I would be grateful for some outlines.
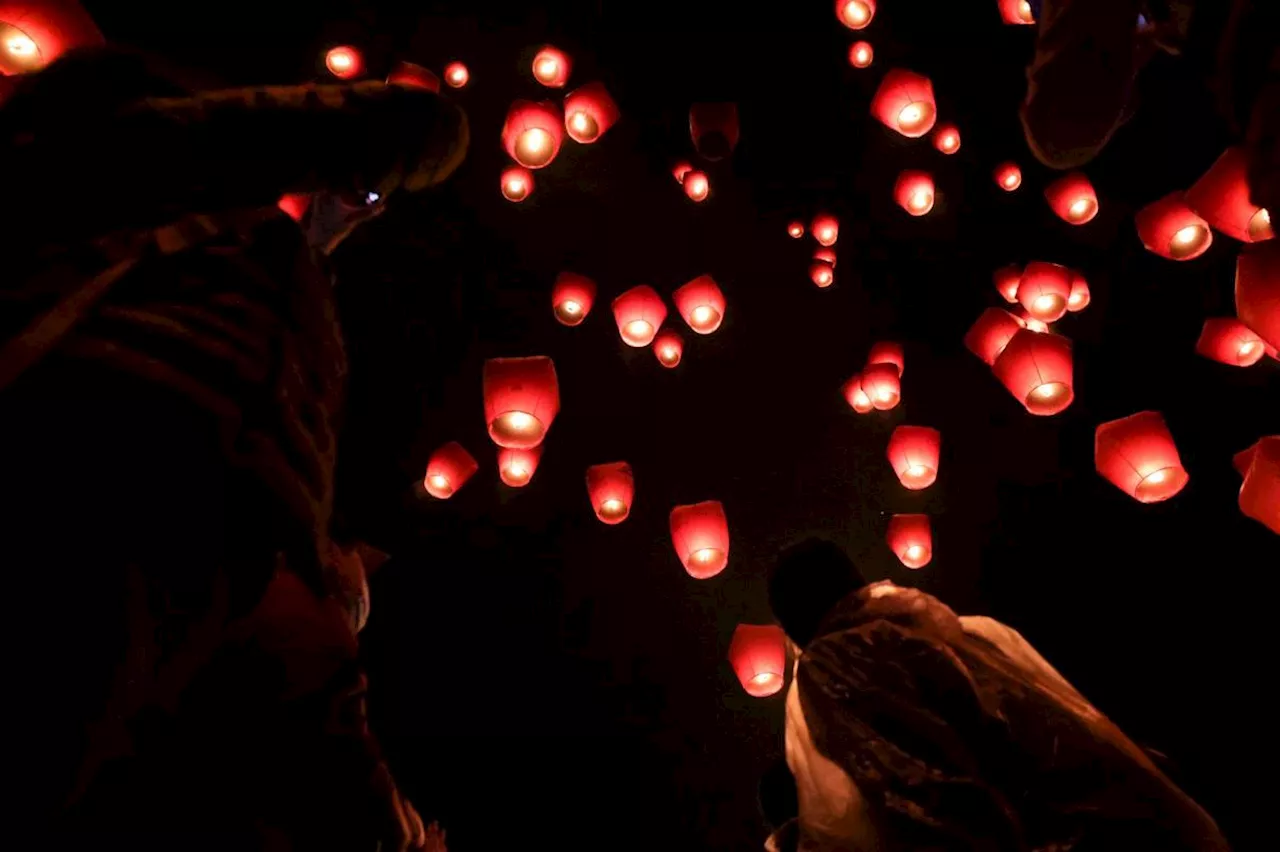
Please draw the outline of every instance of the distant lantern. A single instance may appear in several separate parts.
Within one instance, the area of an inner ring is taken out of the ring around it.
[[[842,394],[850,406],[859,414],[869,413],[875,407],[862,385],[862,373],[857,373],[846,382],[842,388]]]
[[[706,174],[699,170],[690,170],[685,175],[683,182],[685,193],[692,201],[699,202],[705,200],[709,194],[709,180]]]
[[[993,277],[996,288],[1003,298],[1010,303],[1018,303],[1017,292],[1021,279],[1023,268],[1017,265],[1007,265],[996,270]]]
[[[678,183],[683,184],[687,175],[694,169],[688,160],[679,160],[673,166],[672,173]]]
[[[900,377],[903,373],[905,364],[903,347],[900,343],[885,341],[880,341],[871,346],[866,363],[871,364],[887,363],[895,366]]]
[[[670,514],[670,529],[675,549],[687,572],[696,579],[705,579],[715,576],[726,567],[729,551],[729,534],[727,521],[722,504],[717,501],[705,501],[700,503],[675,507]]]
[[[1237,455],[1236,462],[1244,478],[1238,499],[1238,504],[1243,514],[1262,523],[1275,533],[1280,534],[1280,435],[1263,438],[1247,450]]]
[[[707,160],[715,161],[730,156],[736,147],[740,134],[737,104],[730,102],[692,104],[689,115],[689,123],[692,140],[698,153]]]
[[[1044,416],[1056,414],[1066,409],[1074,399],[1072,350],[1070,341],[1064,337],[1022,329],[1015,334],[993,364],[993,373],[1031,414]]]
[[[552,289],[552,306],[557,320],[564,325],[572,327],[581,324],[590,312],[596,298],[597,290],[595,282],[588,277],[564,270],[558,274]]]
[[[899,425],[890,436],[887,453],[888,459],[902,485],[909,490],[922,490],[936,482],[940,456],[941,434],[938,430],[927,427]]]
[[[871,114],[888,127],[909,138],[918,138],[929,132],[936,119],[936,107],[932,85],[928,78],[910,71],[893,69],[884,76],[871,102]]]
[[[836,0],[835,5],[836,14],[841,23],[852,30],[860,30],[866,27],[874,17],[876,6],[875,0]]]
[[[1093,219],[1098,211],[1098,203],[1096,193],[1087,176],[1080,172],[1070,172],[1051,183],[1045,190],[1044,194],[1052,210],[1065,221],[1074,225],[1082,225]]]
[[[1066,309],[1071,312],[1078,312],[1089,306],[1091,299],[1091,293],[1086,279],[1083,274],[1078,271],[1073,270],[1071,276],[1071,285]]]
[[[671,368],[678,366],[682,357],[683,341],[679,334],[669,328],[660,332],[653,341],[653,347],[655,355],[659,361],[664,367]]]
[[[1095,435],[1095,462],[1098,473],[1122,491],[1143,503],[1159,502],[1173,497],[1187,484],[1189,477],[1180,460],[1176,445],[1160,412],[1146,411],[1099,425]]]
[[[898,204],[912,216],[924,216],[934,207],[934,183],[932,177],[928,172],[916,170],[903,170],[895,183],[894,193]]]
[[[537,52],[532,63],[532,72],[535,79],[541,84],[550,88],[562,88],[566,83],[569,77],[572,65],[571,60],[565,52],[551,45],[546,45]]]
[[[444,78],[446,83],[453,88],[460,88],[465,87],[469,80],[469,71],[463,63],[455,61],[448,64],[444,70]]]
[[[362,75],[364,68],[364,63],[362,55],[356,48],[349,46],[340,46],[329,49],[325,57],[325,64],[330,73],[341,79],[352,79]]]
[[[510,487],[522,487],[530,481],[538,465],[542,452],[542,446],[524,449],[500,448],[498,455],[498,464],[501,481]]]
[[[1245,324],[1234,318],[1212,318],[1205,321],[1201,334],[1196,344],[1196,352],[1210,359],[1234,366],[1247,367],[1257,363],[1266,353],[1266,346],[1263,340]]]
[[[948,155],[956,153],[961,148],[961,140],[959,130],[953,123],[943,123],[936,127],[933,134],[933,143],[936,149],[943,153]]]
[[[828,264],[834,271],[837,263],[837,256],[834,250],[826,248],[820,248],[814,251],[813,260]]]
[[[534,188],[534,179],[531,171],[520,166],[512,166],[503,171],[501,178],[501,187],[502,193],[507,200],[518,203],[526,199],[532,192]]]
[[[296,222],[301,223],[310,205],[312,198],[311,193],[288,193],[281,196],[276,206]]]
[[[544,167],[554,159],[560,148],[563,133],[560,107],[550,102],[537,103],[525,100],[516,100],[508,111],[502,132],[502,138],[508,154],[521,165],[533,169]]]
[[[715,281],[710,275],[700,275],[676,290],[671,297],[679,313],[692,330],[699,334],[709,334],[718,329],[723,319],[725,308],[725,297]]]
[[[25,74],[40,70],[70,49],[102,45],[105,40],[92,19],[79,3],[68,0],[61,2],[31,2],[0,2],[0,76]]]
[[[599,139],[618,120],[619,112],[617,105],[602,83],[592,82],[579,87],[566,96],[564,107],[566,133],[579,143],[589,144]]]
[[[1210,226],[1231,237],[1244,242],[1257,242],[1271,239],[1274,235],[1269,212],[1252,203],[1246,176],[1247,157],[1242,147],[1233,147],[1227,149],[1210,168],[1185,194],[1184,199],[1189,208],[1205,220]]]
[[[897,365],[890,363],[881,363],[877,364],[869,364],[863,369],[861,382],[863,389],[877,410],[890,410],[898,405],[901,394],[901,384]]]
[[[1260,245],[1246,247],[1237,258],[1235,285],[1235,304],[1238,318],[1252,329],[1271,347],[1280,347],[1280,241],[1269,241]]]
[[[803,223],[798,220],[794,220],[787,225],[787,234],[794,239],[799,239],[803,237],[805,233],[805,228]]]
[[[870,66],[874,58],[874,51],[873,47],[869,42],[863,41],[857,41],[850,46],[848,56],[848,60],[851,66],[861,69]]]
[[[478,470],[478,463],[462,445],[456,442],[449,442],[438,448],[432,455],[427,465],[424,481],[425,490],[432,496],[441,499],[447,499],[459,490]]]
[[[784,631],[778,625],[759,625],[739,624],[735,629],[728,652],[729,660],[744,690],[753,697],[767,697],[778,693],[784,685],[786,665],[786,641]]]
[[[647,285],[639,285],[618,296],[612,303],[612,308],[621,337],[626,344],[633,347],[644,347],[651,343],[667,314],[667,307],[657,292]]]
[[[437,93],[441,91],[441,82],[439,77],[432,71],[420,65],[413,63],[402,61],[397,63],[386,79],[386,83],[390,84],[422,89]]]
[[[499,447],[525,449],[537,446],[542,442],[560,408],[558,380],[552,359],[544,356],[488,359],[483,366],[483,390],[486,422],[490,436]]]
[[[1031,4],[1026,0],[998,0],[999,10],[1004,23],[1011,25],[1031,25],[1036,23]]]
[[[1046,323],[1055,322],[1066,313],[1072,287],[1072,271],[1061,265],[1044,262],[1030,262],[1022,273],[1017,293],[1017,300],[1031,316]]]
[[[816,241],[826,248],[832,246],[837,242],[839,230],[839,223],[835,216],[821,212],[812,219],[810,229]]]
[[[628,517],[634,498],[635,483],[631,466],[626,461],[588,466],[586,473],[586,487],[592,508],[599,520],[606,524],[613,525],[621,523]]]
[[[1212,236],[1208,223],[1186,205],[1183,192],[1175,192],[1142,208],[1135,216],[1135,222],[1140,240],[1147,249],[1158,255],[1175,260],[1190,260],[1203,254],[1210,247]]]
[[[824,289],[830,287],[834,280],[834,273],[833,266],[824,260],[815,259],[810,263],[809,272],[811,281],[818,287]]]
[[[967,333],[964,339],[965,346],[988,365],[992,365],[1016,333],[1024,327],[1023,323],[1013,315],[999,308],[992,307],[985,310]]]
[[[1009,161],[998,164],[993,173],[994,179],[1003,190],[1011,192],[1019,188],[1022,181],[1022,176],[1020,168],[1017,164]]]
[[[886,540],[890,548],[906,568],[917,569],[923,567],[932,560],[932,536],[929,516],[922,514],[896,514],[890,520],[886,534]]]

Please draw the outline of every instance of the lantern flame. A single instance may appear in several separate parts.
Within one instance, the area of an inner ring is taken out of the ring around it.
[[[453,62],[448,65],[445,70],[445,79],[447,84],[454,88],[460,88],[466,85],[469,79],[469,71],[463,63],[459,62]]]
[[[7,41],[5,46],[9,53],[15,56],[23,58],[36,55],[38,51],[38,47],[35,41],[25,34],[20,33],[11,37]]]
[[[646,321],[640,320],[632,320],[627,325],[627,333],[630,338],[638,340],[650,338],[652,334],[652,325]]]
[[[699,202],[705,200],[709,193],[709,181],[707,177],[704,173],[695,170],[687,173],[686,174],[683,182],[686,194],[692,201]]]
[[[432,486],[432,487],[440,491],[449,491],[449,480],[446,476],[439,474],[434,474],[427,478]]]

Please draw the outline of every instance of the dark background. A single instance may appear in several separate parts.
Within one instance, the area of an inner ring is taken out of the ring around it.
[[[845,545],[868,575],[924,587],[962,613],[989,613],[1020,629],[1062,672],[1143,744],[1167,755],[1166,768],[1217,817],[1237,848],[1262,848],[1273,664],[1262,642],[1278,539],[1237,511],[1231,455],[1280,427],[1280,364],[1234,370],[1192,352],[1203,318],[1230,314],[1235,243],[1221,235],[1204,258],[1180,265],[1144,252],[1133,231],[1133,210],[1195,180],[1230,140],[1204,80],[1215,46],[1207,36],[1178,60],[1160,56],[1145,73],[1138,116],[1088,170],[1102,204],[1093,223],[1073,228],[1051,215],[1040,192],[1052,175],[1031,160],[1015,117],[1035,29],[1001,26],[994,3],[883,2],[872,27],[856,35],[837,24],[830,3],[659,2],[554,4],[228,2],[213,4],[86,3],[110,38],[142,47],[228,83],[292,82],[319,76],[324,48],[346,42],[362,48],[375,75],[404,58],[435,68],[460,58],[473,78],[455,97],[470,113],[474,140],[468,161],[446,189],[405,200],[349,241],[336,260],[353,370],[338,497],[347,529],[394,554],[373,580],[373,617],[364,635],[375,723],[402,784],[422,811],[448,826],[451,849],[753,849],[764,840],[755,781],[781,753],[783,698],[746,698],[724,657],[735,624],[769,620],[762,576],[778,547],[815,532]],[[1030,417],[960,342],[983,307],[1000,303],[989,276],[999,264],[1056,261],[1085,270],[1094,302],[1056,327],[1076,341],[1076,403],[1056,418]],[[576,61],[569,88],[600,78],[619,101],[624,118],[595,146],[566,143],[528,201],[513,206],[498,193],[501,120],[512,98],[547,96],[528,73],[533,51],[549,41]],[[564,400],[535,480],[521,491],[500,485],[483,422],[479,368],[488,356],[552,355]],[[668,293],[700,273],[714,274],[729,299],[724,327],[703,339],[669,316],[686,340],[684,362],[673,372],[619,341],[607,303],[638,282]],[[1169,503],[1143,507],[1095,475],[1091,451],[1097,423],[1149,408],[1164,412],[1192,481]],[[933,78],[942,119],[958,122],[964,145],[953,158],[890,133],[868,116],[868,100],[884,70],[901,64]],[[739,102],[743,137],[733,161],[709,165],[712,198],[693,205],[668,173],[674,158],[690,155],[688,104],[718,98]],[[670,506],[709,498],[725,502],[733,540],[729,569],[711,581],[692,581],[680,567],[666,532]],[[838,392],[877,338],[906,344],[903,403],[894,411],[857,418]],[[889,432],[901,422],[937,426],[945,436],[939,482],[919,495],[901,489],[883,456]],[[594,520],[582,484],[586,465],[618,460],[634,465],[638,492],[630,520],[613,528]],[[784,224],[822,209],[841,217],[836,287],[820,292],[805,277],[813,240],[791,241]],[[480,474],[448,503],[424,497],[419,481],[432,448],[456,438],[481,460]],[[902,569],[882,541],[888,515],[911,510],[933,515],[936,558],[919,573]],[[552,320],[548,288],[561,268],[593,276],[602,292],[586,324],[570,330]],[[913,220],[895,206],[889,190],[901,167],[929,168],[939,184],[935,211]],[[1000,193],[989,173],[1005,157],[1023,165],[1023,189]],[[856,37],[875,44],[874,66],[855,71],[844,57]]]

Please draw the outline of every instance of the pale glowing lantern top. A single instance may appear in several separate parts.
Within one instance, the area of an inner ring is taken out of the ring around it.
[[[329,49],[325,57],[325,64],[330,73],[341,79],[352,79],[361,75],[364,69],[364,62],[361,54],[356,48],[349,46],[340,46]]]
[[[1212,235],[1208,223],[1186,205],[1183,192],[1174,192],[1142,208],[1135,216],[1135,222],[1139,237],[1145,247],[1154,253],[1173,260],[1188,260],[1201,256],[1212,243]]]
[[[518,203],[526,199],[532,192],[534,188],[534,179],[531,171],[520,166],[512,166],[504,170],[501,176],[501,187],[503,195],[507,200]]]
[[[707,579],[720,573],[726,567],[729,553],[729,532],[723,506],[719,501],[706,501],[700,503],[675,507],[670,514],[670,528],[674,547],[687,572],[696,579]]]
[[[455,61],[448,64],[444,70],[444,81],[452,88],[464,88],[469,81],[469,71],[463,62]]]
[[[673,166],[672,173],[678,183],[683,184],[686,176],[694,169],[688,160],[679,160]]]
[[[557,320],[565,326],[576,326],[583,322],[590,312],[596,298],[597,290],[595,282],[588,277],[571,272],[563,271],[557,275],[552,291],[552,306]]]
[[[500,476],[503,483],[512,487],[522,487],[528,484],[537,468],[542,452],[542,446],[524,449],[500,448],[498,455],[498,464]]]
[[[682,358],[683,346],[683,341],[679,334],[670,329],[664,329],[658,333],[653,342],[653,349],[656,357],[664,367],[671,368],[677,367]]]
[[[873,47],[869,42],[863,41],[857,41],[850,46],[848,57],[850,65],[856,68],[864,68],[868,67],[872,64],[874,57],[874,51]]]
[[[934,183],[932,177],[928,172],[917,170],[905,170],[900,173],[895,184],[894,191],[896,202],[911,216],[923,216],[932,210],[934,203]]]
[[[1053,415],[1066,409],[1074,399],[1072,350],[1070,341],[1064,337],[1022,329],[1012,337],[993,365],[994,374],[1031,414],[1043,416]]]
[[[863,389],[877,410],[890,410],[899,404],[901,394],[901,383],[897,365],[890,363],[867,364],[861,374],[861,383]]]
[[[1263,524],[1276,534],[1280,534],[1280,436],[1269,436],[1261,439],[1252,447],[1236,456],[1236,465],[1244,478],[1238,498],[1238,504],[1243,514]]]
[[[871,364],[889,363],[895,366],[900,377],[903,373],[905,363],[903,346],[899,343],[887,341],[880,341],[871,346],[866,363]]]
[[[1014,335],[1024,327],[1023,323],[1015,316],[999,308],[992,307],[985,310],[967,333],[964,339],[965,346],[988,365],[992,365]]]
[[[1246,246],[1237,259],[1235,286],[1235,302],[1238,318],[1272,347],[1280,347],[1280,241],[1270,240],[1260,244]]]
[[[824,289],[830,287],[834,280],[834,275],[833,266],[829,263],[823,260],[815,260],[811,262],[809,269],[810,278],[817,287]]]
[[[572,63],[567,54],[554,46],[546,45],[537,52],[532,63],[532,72],[535,79],[541,84],[550,88],[562,88],[566,83],[569,77]]]
[[[1071,279],[1071,285],[1066,309],[1071,312],[1079,312],[1088,306],[1091,300],[1091,293],[1086,279],[1080,271],[1072,270]]]
[[[1184,199],[1189,208],[1205,220],[1215,229],[1235,239],[1245,242],[1257,242],[1271,239],[1274,235],[1268,211],[1252,203],[1246,178],[1247,156],[1243,148],[1233,147],[1227,149],[1210,168],[1185,194]]]
[[[1059,178],[1046,187],[1044,194],[1052,210],[1065,221],[1074,225],[1082,225],[1092,220],[1098,212],[1098,202],[1095,190],[1086,176],[1080,172],[1070,172]]]
[[[589,466],[586,472],[586,487],[592,508],[599,520],[606,524],[613,525],[621,523],[628,517],[634,498],[635,483],[631,466],[625,462],[606,463]]]
[[[794,239],[798,239],[803,237],[805,233],[805,228],[802,222],[798,220],[794,220],[787,225],[787,234]]]
[[[825,247],[830,247],[837,242],[839,230],[839,223],[835,216],[821,212],[813,218],[810,229],[818,243]]]
[[[786,656],[785,636],[780,626],[739,624],[735,629],[728,653],[729,660],[744,690],[753,697],[766,697],[779,693],[785,682]]]
[[[1098,472],[1118,488],[1143,503],[1160,502],[1174,496],[1187,484],[1189,477],[1180,460],[1175,443],[1162,417],[1158,412],[1146,411],[1099,425],[1095,435],[1095,461]]]
[[[871,114],[888,127],[910,138],[921,137],[931,130],[936,120],[936,105],[931,81],[926,77],[907,70],[893,69],[888,72],[882,80],[872,100]]]
[[[886,533],[886,542],[905,567],[916,569],[926,566],[932,559],[932,534],[929,516],[922,514],[898,514],[891,517]]]
[[[1037,261],[1029,263],[1022,273],[1017,293],[1017,300],[1031,316],[1046,323],[1055,322],[1066,313],[1071,290],[1072,271],[1061,265]]]
[[[676,290],[673,294],[673,301],[678,311],[692,330],[699,334],[709,334],[718,329],[723,319],[725,308],[725,298],[714,279],[709,275],[701,275]]]
[[[953,123],[941,123],[935,129],[933,135],[933,142],[936,149],[945,154],[954,154],[960,149],[961,140],[958,128]]]
[[[422,89],[436,93],[440,93],[441,83],[440,78],[432,71],[422,66],[400,60],[386,78],[388,84]]]
[[[846,382],[842,388],[842,395],[857,414],[864,414],[874,410],[875,406],[862,386],[862,373],[857,373]]]
[[[835,0],[835,11],[840,22],[851,30],[860,30],[869,25],[873,18],[876,10],[875,0]]]
[[[591,82],[580,87],[566,96],[564,108],[566,133],[576,141],[585,144],[589,144],[597,140],[617,121],[619,114],[618,106],[601,82]]]
[[[732,155],[740,136],[738,109],[736,104],[731,102],[716,102],[714,103],[696,103],[691,106],[689,120],[691,137],[698,154],[707,160],[716,161]]]
[[[506,151],[517,163],[533,170],[548,165],[556,156],[561,145],[563,133],[563,122],[559,106],[550,102],[536,102],[517,100],[509,109],[502,132],[502,137]]]
[[[447,499],[459,490],[478,470],[478,463],[458,442],[450,442],[438,448],[432,455],[428,462],[424,478],[424,487],[428,494],[439,499]]]
[[[1012,25],[1032,25],[1036,23],[1032,8],[1028,0],[997,0],[1001,17],[1005,24]]]
[[[690,199],[699,203],[708,197],[710,188],[708,176],[700,170],[690,170],[685,175],[683,182],[685,193]]]
[[[1020,187],[1022,180],[1022,176],[1020,168],[1017,164],[1009,161],[998,164],[993,173],[993,176],[998,185],[1007,192],[1012,192]]]
[[[491,438],[500,447],[526,449],[539,446],[559,411],[560,403],[558,381],[552,360],[544,356],[522,358],[502,358],[486,360],[483,370],[483,391],[485,407],[485,418]]]
[[[1196,344],[1196,352],[1215,361],[1234,366],[1247,367],[1256,364],[1266,353],[1266,346],[1263,340],[1245,324],[1234,318],[1212,318],[1205,321],[1201,334]]]
[[[647,285],[639,285],[618,296],[611,304],[620,334],[626,344],[633,347],[644,347],[651,343],[667,314],[667,307],[657,292]]]
[[[996,270],[993,276],[996,289],[1007,302],[1014,303],[1018,302],[1017,294],[1021,279],[1023,268],[1016,265],[1007,265]]]
[[[888,459],[902,485],[909,490],[922,490],[936,482],[940,456],[941,435],[938,430],[927,427],[899,425],[890,436],[887,453]]]

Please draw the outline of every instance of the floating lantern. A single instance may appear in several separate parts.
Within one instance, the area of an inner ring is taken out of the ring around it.
[[[888,363],[895,366],[899,377],[903,374],[905,361],[903,348],[901,344],[894,342],[883,341],[875,343],[871,348],[867,360],[868,364]]]
[[[288,215],[296,222],[301,223],[310,205],[312,198],[311,193],[288,193],[281,196],[277,203],[277,207]]]
[[[550,88],[562,88],[566,83],[570,74],[572,64],[567,54],[554,46],[546,45],[537,52],[532,63],[532,70],[534,78],[543,85]]]
[[[1016,332],[993,364],[993,373],[1031,414],[1043,416],[1053,415],[1066,409],[1073,399],[1073,368],[1071,344],[1068,338],[1024,329]]]
[[[868,67],[873,62],[874,56],[874,50],[871,44],[865,41],[857,41],[850,46],[848,57],[850,65],[860,69]]]
[[[805,233],[805,228],[802,222],[798,220],[794,220],[787,225],[787,232],[790,237],[794,239],[799,239],[803,237]]]
[[[1017,164],[1009,161],[998,164],[993,173],[994,179],[1003,190],[1011,192],[1019,188],[1022,181],[1022,176],[1020,168]]]
[[[1066,313],[1072,287],[1072,271],[1058,264],[1042,262],[1032,262],[1027,265],[1022,274],[1017,293],[1018,301],[1029,315],[1046,323],[1055,322]]]
[[[500,448],[498,455],[498,466],[502,482],[511,487],[522,487],[530,481],[538,465],[542,452],[542,446],[524,449]]]
[[[1167,500],[1182,490],[1189,478],[1180,460],[1176,445],[1160,413],[1147,411],[1099,425],[1095,435],[1095,462],[1098,473],[1124,492],[1140,502],[1149,503]]]
[[[1074,225],[1082,225],[1093,219],[1098,211],[1098,203],[1096,193],[1088,179],[1082,172],[1070,172],[1050,184],[1045,190],[1045,196],[1052,210],[1065,221]]]
[[[671,172],[679,184],[683,184],[686,176],[693,170],[692,165],[686,160],[680,160],[675,163]]]
[[[936,482],[940,454],[941,435],[938,430],[927,427],[900,425],[892,433],[888,446],[887,454],[889,461],[902,485],[909,490],[922,490]]]
[[[601,82],[591,82],[573,91],[566,97],[564,108],[566,133],[576,141],[585,144],[592,143],[601,137],[619,118],[619,108]]]
[[[1071,270],[1071,285],[1067,303],[1067,310],[1071,312],[1079,312],[1089,305],[1091,298],[1091,294],[1087,281],[1081,272]]]
[[[875,0],[836,0],[835,5],[836,14],[841,23],[852,30],[860,30],[864,28],[870,23],[874,16],[876,8]]]
[[[556,157],[562,141],[562,118],[558,106],[550,102],[537,103],[524,100],[516,100],[508,111],[502,133],[505,148],[510,156],[521,165],[533,169],[544,167]]]
[[[833,270],[836,266],[837,258],[836,254],[833,250],[825,248],[816,249],[813,256],[813,261],[825,263],[830,266]]]
[[[1016,317],[1004,310],[992,307],[985,310],[968,332],[964,339],[965,346],[987,364],[992,365],[1016,333],[1024,327],[1023,323]]]
[[[458,442],[449,442],[438,448],[432,455],[428,463],[424,479],[425,490],[432,496],[441,499],[448,499],[468,481],[478,469],[478,462]]]
[[[652,341],[666,316],[667,309],[658,293],[646,285],[640,285],[627,291],[615,299],[612,304],[613,311],[621,337],[626,344],[633,347],[645,347]]]
[[[707,160],[716,161],[732,155],[739,139],[739,122],[737,104],[730,102],[696,103],[691,106],[689,117],[690,132],[695,148],[699,154]]]
[[[683,340],[674,330],[667,329],[660,332],[655,338],[653,344],[655,355],[659,361],[664,367],[671,368],[677,367],[682,358]]]
[[[1257,363],[1267,353],[1264,341],[1245,324],[1234,318],[1213,318],[1205,321],[1201,334],[1196,344],[1196,352],[1215,361],[1234,366],[1247,367]]]
[[[634,478],[631,466],[626,461],[588,466],[586,473],[586,487],[592,508],[599,520],[606,524],[615,525],[624,521],[629,515],[634,496]]]
[[[709,196],[709,179],[704,172],[697,170],[690,170],[685,175],[683,182],[685,193],[692,201],[701,202]]]
[[[507,200],[518,203],[526,199],[534,189],[534,179],[531,171],[520,166],[512,166],[503,171],[501,178],[501,185],[502,193]]]
[[[834,280],[834,275],[833,266],[824,260],[816,259],[810,263],[809,274],[812,281],[817,287],[824,289],[830,287]]]
[[[1233,147],[1227,149],[1210,168],[1185,194],[1184,199],[1189,208],[1205,220],[1210,226],[1227,235],[1243,242],[1257,242],[1271,239],[1274,235],[1268,211],[1252,203],[1246,178],[1247,156],[1242,148]]]
[[[1135,216],[1135,222],[1140,240],[1147,249],[1158,255],[1175,260],[1190,260],[1203,254],[1209,247],[1212,241],[1212,236],[1208,223],[1188,207],[1181,192],[1175,192],[1142,208]]]
[[[785,683],[786,653],[785,635],[779,626],[739,624],[735,629],[728,652],[729,660],[744,690],[753,697],[768,697],[780,691]]]
[[[1022,267],[1015,265],[1007,265],[996,270],[993,277],[996,288],[1003,298],[1010,303],[1018,303],[1017,294],[1022,274]]]
[[[1043,321],[1033,316],[1019,305],[1012,313],[1019,322],[1021,322],[1024,328],[1030,331],[1041,334],[1048,333],[1050,329],[1049,325]]]
[[[692,330],[699,334],[708,335],[718,329],[723,319],[725,308],[724,295],[711,275],[701,275],[676,290],[672,297],[677,310]]]
[[[591,279],[575,273],[565,271],[558,274],[552,289],[552,306],[557,320],[564,325],[572,327],[581,324],[590,312],[596,298],[597,288],[595,282]]]
[[[455,61],[448,64],[444,70],[444,78],[446,83],[453,88],[464,88],[469,81],[469,71],[463,63]]]
[[[1236,456],[1236,465],[1244,478],[1238,499],[1238,504],[1243,514],[1262,523],[1275,533],[1280,534],[1280,436],[1263,437],[1254,446]]]
[[[364,68],[364,63],[362,55],[356,48],[349,46],[340,46],[329,49],[325,57],[325,64],[330,73],[341,79],[352,79],[362,75]]]
[[[890,520],[886,534],[886,540],[890,548],[906,568],[917,569],[923,567],[931,561],[932,553],[932,539],[929,515],[919,514],[896,514]]]
[[[916,170],[903,170],[897,179],[894,190],[895,198],[900,206],[912,216],[924,216],[934,207],[934,184],[931,175],[927,172]]]
[[[839,230],[839,223],[835,216],[820,212],[811,222],[810,229],[816,241],[826,248],[832,246],[837,242]]]
[[[863,389],[877,410],[889,410],[897,406],[900,400],[901,390],[900,378],[897,365],[890,363],[868,364],[861,373],[861,383]]]
[[[1246,247],[1237,258],[1235,286],[1235,301],[1238,318],[1243,322],[1268,344],[1273,347],[1280,346],[1280,242],[1270,241],[1260,245]]]
[[[79,3],[68,0],[53,2],[0,2],[0,76],[31,73],[39,70],[73,48],[102,45],[105,40],[92,19]]]
[[[954,124],[946,123],[936,126],[933,135],[933,143],[936,149],[945,154],[954,154],[960,149],[961,141],[958,129]]]
[[[441,82],[439,77],[432,71],[422,66],[413,63],[401,61],[397,63],[386,79],[388,84],[417,88],[437,93],[441,91]]]
[[[500,447],[526,449],[538,446],[543,440],[559,410],[560,404],[558,381],[552,359],[544,356],[488,359],[483,366],[483,390],[486,423],[492,440]]]
[[[910,71],[895,69],[888,72],[882,80],[872,100],[871,114],[892,130],[910,138],[917,138],[929,132],[936,119],[936,106],[931,82],[928,78]]]
[[[842,388],[842,393],[849,405],[859,414],[864,414],[874,410],[874,404],[862,386],[862,373],[857,373],[846,382]]]
[[[721,572],[726,567],[729,551],[729,532],[723,506],[719,501],[708,501],[700,503],[675,507],[670,514],[670,529],[675,550],[687,572],[696,579],[707,579]]]
[[[1031,25],[1036,23],[1032,8],[1028,0],[998,0],[999,10],[1004,23],[1011,25]]]

